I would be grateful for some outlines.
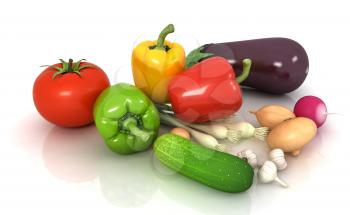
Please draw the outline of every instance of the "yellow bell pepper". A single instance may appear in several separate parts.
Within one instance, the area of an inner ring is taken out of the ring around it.
[[[135,85],[140,89],[153,101],[157,103],[165,103],[168,99],[168,84],[172,77],[184,70],[185,60],[185,52],[182,46],[176,43],[172,43],[164,39],[169,34],[174,32],[174,27],[171,23],[161,32],[157,41],[146,41],[142,42],[135,47],[132,54],[132,68]]]

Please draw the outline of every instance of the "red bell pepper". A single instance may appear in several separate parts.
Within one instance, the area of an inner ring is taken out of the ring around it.
[[[242,104],[242,97],[239,84],[247,78],[251,65],[251,60],[247,59],[243,60],[243,72],[239,77],[235,78],[235,73],[232,67],[226,59],[221,57],[212,57],[194,65],[185,71],[175,76],[170,82],[168,87],[169,97],[174,112],[179,119],[189,122],[205,122],[226,117],[238,111]]]

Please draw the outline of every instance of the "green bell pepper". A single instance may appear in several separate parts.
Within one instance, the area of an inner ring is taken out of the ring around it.
[[[160,120],[158,112],[156,108],[149,98],[140,90],[134,86],[124,83],[120,83],[105,89],[99,96],[94,105],[94,117],[96,126],[99,132],[104,139],[108,147],[113,151],[122,154],[130,154],[146,150],[151,146],[158,134],[160,124]]]

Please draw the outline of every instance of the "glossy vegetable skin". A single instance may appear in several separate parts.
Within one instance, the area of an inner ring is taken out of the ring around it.
[[[167,88],[169,82],[173,76],[183,71],[185,62],[185,52],[182,46],[178,43],[166,41],[165,37],[169,34],[174,32],[174,27],[171,23],[161,32],[157,41],[145,41],[136,46],[132,54],[132,69],[135,86],[142,90],[151,100],[157,103],[165,103],[168,99],[168,93]]]
[[[271,149],[279,148],[286,152],[290,153],[294,156],[298,156],[303,146],[311,142],[317,133],[317,127],[315,123],[311,119],[302,117],[295,117],[297,118],[290,119],[283,122],[272,129],[267,138],[267,142]]]
[[[256,118],[260,125],[268,128],[271,129],[283,122],[289,119],[295,118],[296,117],[294,113],[292,111],[285,107],[278,105],[266,105],[256,111],[249,111],[256,116]]]
[[[203,53],[211,53],[215,56],[220,56],[226,58],[234,68],[238,76],[242,71],[242,60],[249,57],[254,63],[252,66],[250,75],[241,85],[259,90],[265,92],[273,94],[284,94],[296,90],[304,81],[308,73],[309,63],[307,53],[301,45],[295,41],[285,38],[266,38],[264,39],[259,39],[233,42],[210,44],[204,45],[201,51]]]
[[[39,113],[48,121],[59,126],[66,127],[77,127],[87,125],[93,123],[93,105],[99,94],[110,85],[109,79],[102,69],[97,66],[90,63],[81,61],[75,62],[71,59],[67,62],[61,60],[61,63],[50,66],[41,73],[34,82],[33,91],[33,98],[35,106]]]
[[[190,134],[186,129],[178,127],[176,127],[174,128],[169,132],[175,135],[181,136],[182,137],[186,139],[190,139]]]
[[[187,122],[206,122],[212,120],[223,118],[229,116],[238,111],[242,104],[242,98],[239,83],[245,79],[248,76],[251,63],[250,59],[245,59],[244,70],[245,72],[240,76],[236,78],[233,69],[227,61],[227,60],[221,57],[212,57],[194,65],[183,72],[177,75],[170,81],[168,89],[170,102],[177,118]]]
[[[244,160],[232,155],[212,150],[193,143],[191,141],[176,135],[170,134],[166,134],[159,137],[154,144],[154,148],[155,154],[161,163],[178,172],[203,184],[222,191],[236,193],[245,191],[252,185],[254,172],[251,166]]]
[[[149,148],[157,136],[160,123],[158,112],[154,105],[144,93],[134,86],[123,83],[119,83],[104,90],[98,98],[94,106],[94,117],[96,126],[99,132],[104,139],[108,147],[113,151],[122,154],[130,154],[143,151]]]
[[[312,120],[316,123],[317,127],[321,127],[325,122],[327,118],[328,113],[327,108],[324,102],[319,98],[315,96],[305,96],[300,99],[297,102],[294,107],[294,112],[296,116],[300,117],[304,117],[308,118]]]

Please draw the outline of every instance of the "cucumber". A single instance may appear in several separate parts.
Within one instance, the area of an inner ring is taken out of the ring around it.
[[[189,140],[173,134],[165,134],[159,137],[158,137],[154,144],[154,148],[155,154],[158,160],[165,165],[181,174],[199,182],[215,189],[227,192],[235,193],[244,191],[251,187],[254,175],[254,169],[244,160],[232,155],[217,151],[215,151],[194,143]]]

